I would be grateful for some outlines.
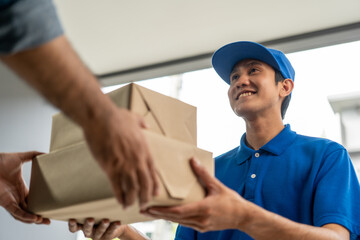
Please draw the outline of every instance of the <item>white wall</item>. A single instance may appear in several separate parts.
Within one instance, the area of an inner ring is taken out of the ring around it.
[[[360,132],[360,113],[358,107],[355,106],[352,108],[341,110],[340,116],[341,114],[342,136],[342,142],[345,147],[348,151],[358,175],[360,181],[360,144],[359,140]]]
[[[51,106],[29,87],[0,63],[0,152],[16,152],[34,150],[48,152],[50,139],[51,121],[51,115],[58,111]],[[28,239],[45,240],[71,240],[76,239],[75,235],[68,232],[67,227],[67,223],[63,222],[55,221],[49,226],[30,224],[24,224],[15,220],[2,208],[0,208],[0,240]],[[29,184],[31,165],[30,163],[24,165],[24,175],[25,181]]]
[[[345,109],[341,111],[341,117],[343,136],[343,142],[346,146],[346,148],[350,151],[356,150],[359,151],[360,149],[360,143],[359,139],[360,133],[360,113],[358,107],[354,107],[350,109]]]

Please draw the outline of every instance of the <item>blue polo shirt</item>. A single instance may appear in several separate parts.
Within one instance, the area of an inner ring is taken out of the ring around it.
[[[360,186],[354,169],[346,149],[341,145],[330,140],[299,135],[290,129],[288,124],[280,133],[265,145],[256,151],[246,146],[245,134],[242,136],[240,146],[220,156],[215,159],[215,176],[228,187],[234,190],[246,199],[270,211],[296,222],[316,226],[320,226],[330,223],[340,224],[348,229],[351,233],[351,239],[355,239],[360,233]],[[243,232],[236,230],[229,230],[200,233],[190,228],[179,226],[177,230],[175,239],[180,240],[247,240],[252,238]]]

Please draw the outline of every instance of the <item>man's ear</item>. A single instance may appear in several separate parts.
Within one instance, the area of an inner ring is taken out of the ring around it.
[[[281,86],[280,95],[281,97],[285,97],[291,94],[292,91],[294,87],[294,84],[293,80],[289,79],[285,79],[281,82]]]

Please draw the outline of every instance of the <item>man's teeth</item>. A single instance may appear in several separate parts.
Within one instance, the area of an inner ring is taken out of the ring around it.
[[[252,95],[254,93],[250,92],[246,92],[239,95],[241,96],[238,97],[243,97]]]

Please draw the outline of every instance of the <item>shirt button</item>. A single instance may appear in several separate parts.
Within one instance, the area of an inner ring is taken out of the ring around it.
[[[252,174],[251,177],[253,180],[256,176],[256,174]]]
[[[255,154],[256,159],[257,158],[261,155],[257,152]]]

